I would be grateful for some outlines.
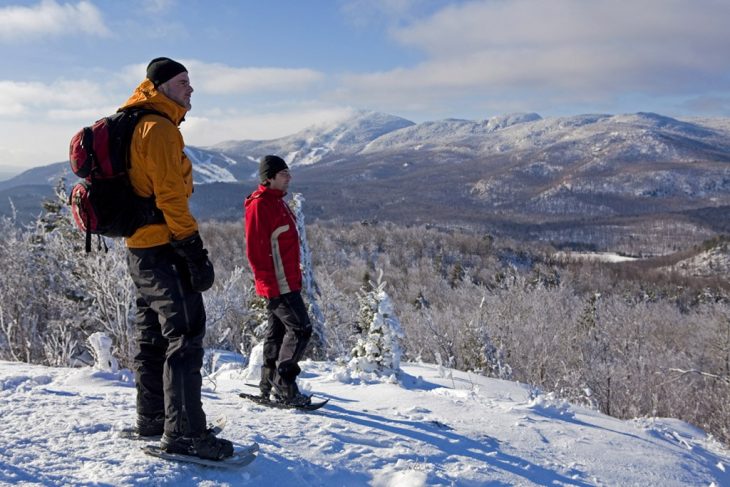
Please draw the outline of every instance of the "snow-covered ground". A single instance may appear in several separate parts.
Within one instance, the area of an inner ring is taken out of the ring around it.
[[[555,257],[561,259],[587,260],[592,261],[614,263],[637,260],[637,258],[624,256],[611,252],[568,252],[560,251],[555,253]]]
[[[359,486],[485,485],[642,486],[730,486],[730,452],[690,425],[673,419],[646,419],[623,421],[542,395],[532,396],[527,386],[448,370],[430,364],[404,364],[400,383],[351,381],[334,363],[304,362],[301,386],[331,400],[328,405],[314,413],[271,409],[238,398],[237,390],[254,390],[244,385],[243,370],[229,363],[204,383],[204,406],[210,419],[222,414],[229,416],[223,436],[241,445],[255,440],[262,446],[258,459],[246,468],[234,471],[167,462],[142,454],[139,442],[117,438],[116,429],[133,422],[135,390],[129,372],[111,373],[89,369],[52,368],[0,361],[0,485],[174,485]]]

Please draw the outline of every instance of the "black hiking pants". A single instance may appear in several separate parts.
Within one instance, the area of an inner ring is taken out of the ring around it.
[[[312,333],[312,326],[300,292],[296,291],[284,294],[268,300],[267,308],[268,314],[268,323],[264,338],[263,356],[264,360],[260,388],[264,394],[271,389],[269,379],[286,390],[295,383],[297,377],[301,371],[298,364],[304,353]]]
[[[146,249],[128,249],[128,269],[137,289],[135,322],[137,335],[138,352],[135,357],[135,371],[137,394],[137,415],[145,417],[165,416],[165,433],[172,435],[200,436],[205,430],[207,423],[201,400],[201,371],[204,352],[202,344],[205,331],[206,316],[201,292],[192,291],[187,264],[175,253],[169,244]]]

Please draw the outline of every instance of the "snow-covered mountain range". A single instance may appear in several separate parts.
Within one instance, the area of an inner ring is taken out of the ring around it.
[[[229,141],[218,144],[208,149],[218,151],[237,160],[251,160],[256,161],[262,156],[268,154],[276,154],[282,157],[292,166],[305,166],[336,158],[359,154],[371,143],[389,134],[416,124],[405,119],[381,113],[360,111],[356,113],[348,119],[339,123],[313,126],[290,136],[267,141]]]
[[[712,208],[726,215],[730,206],[730,120],[703,118],[680,120],[652,113],[612,115],[598,114],[543,118],[535,113],[505,115],[478,121],[451,119],[418,123],[387,114],[361,111],[338,123],[325,126],[314,126],[289,136],[271,140],[228,141],[209,147],[188,147],[186,151],[194,163],[194,175],[198,188],[195,204],[202,217],[228,218],[240,216],[240,201],[257,185],[257,160],[265,154],[278,154],[288,161],[294,175],[292,190],[306,194],[312,216],[324,219],[383,219],[406,222],[507,223],[549,223],[590,219],[607,219],[671,213],[687,218],[686,212]],[[51,185],[64,171],[69,178],[66,162],[30,170],[0,185],[0,201],[7,201],[7,193],[29,185]]]

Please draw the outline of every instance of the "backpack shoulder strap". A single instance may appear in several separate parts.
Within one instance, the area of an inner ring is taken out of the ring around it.
[[[132,124],[136,126],[137,122],[143,117],[147,115],[157,115],[164,118],[172,123],[172,119],[165,114],[159,111],[152,109],[146,108],[132,107],[130,108],[119,109],[116,113],[124,113],[129,116],[129,120]]]
[[[119,130],[118,141],[118,147],[117,149],[123,158],[126,164],[127,170],[131,167],[131,150],[130,148],[135,127],[144,115],[158,115],[172,122],[168,116],[156,110],[145,108],[134,108],[124,108],[116,111],[125,115],[120,118],[121,122],[116,129]]]

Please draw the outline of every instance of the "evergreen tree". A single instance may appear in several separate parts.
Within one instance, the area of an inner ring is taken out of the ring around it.
[[[351,353],[349,368],[354,372],[376,373],[381,376],[388,376],[399,373],[402,352],[401,343],[404,337],[399,320],[394,314],[393,303],[385,290],[386,282],[382,281],[382,269],[379,273],[377,283],[371,285],[372,289],[368,291],[363,287],[358,294],[358,299],[360,306],[359,316],[362,333]]]

